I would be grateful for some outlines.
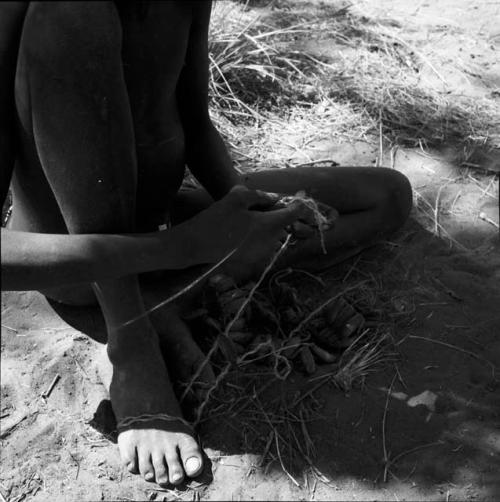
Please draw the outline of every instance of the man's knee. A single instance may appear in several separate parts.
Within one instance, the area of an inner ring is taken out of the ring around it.
[[[60,70],[61,63],[77,68],[81,68],[82,72],[91,70],[92,62],[95,58],[101,59],[114,58],[121,53],[121,26],[114,2],[105,1],[103,2],[32,2],[27,11],[24,24],[19,56],[28,58],[29,63],[36,67],[40,64],[53,71]]]
[[[380,194],[380,207],[383,212],[387,223],[391,231],[393,231],[401,227],[407,220],[412,207],[412,189],[408,178],[401,173],[393,169],[383,168],[376,169],[384,169],[383,177],[381,181]]]

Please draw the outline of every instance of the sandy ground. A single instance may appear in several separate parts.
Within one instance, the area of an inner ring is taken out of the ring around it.
[[[178,491],[162,491],[121,469],[117,448],[89,424],[106,393],[96,368],[104,346],[82,334],[102,335],[102,318],[93,309],[71,309],[51,305],[38,293],[2,293],[1,442],[0,492],[6,501],[22,501],[187,499],[226,500],[496,500],[500,498],[500,319],[500,247],[497,227],[479,216],[484,211],[498,226],[498,177],[488,171],[459,168],[453,161],[453,152],[424,152],[420,150],[401,150],[385,153],[384,162],[409,176],[415,191],[415,207],[411,220],[394,239],[372,249],[323,276],[330,283],[341,280],[349,270],[376,278],[393,307],[393,315],[403,318],[395,335],[398,354],[397,365],[391,365],[367,378],[362,388],[346,393],[327,385],[317,391],[322,417],[311,423],[310,432],[316,451],[312,469],[294,475],[299,487],[275,464],[261,466],[259,448],[250,448],[242,438],[245,433],[232,416],[207,421],[200,434],[211,462],[212,482],[195,482]],[[400,18],[425,28],[431,24],[460,26],[464,37],[473,30],[484,30],[491,44],[500,44],[498,25],[500,6],[495,2],[416,2],[410,11],[403,0],[379,0],[356,5],[377,15]],[[379,152],[369,144],[330,144],[310,145],[312,158],[330,157],[342,164],[372,164]],[[498,67],[493,53],[481,52],[477,78],[468,82],[478,92],[489,92],[498,83]],[[285,393],[304,377],[298,373],[278,391]],[[47,399],[41,396],[58,373],[61,377]],[[485,157],[483,167],[493,170],[499,165]],[[443,30],[443,39],[452,35]]]

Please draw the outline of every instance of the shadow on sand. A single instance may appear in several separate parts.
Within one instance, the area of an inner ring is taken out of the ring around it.
[[[416,483],[421,490],[430,494],[449,487],[468,497],[475,490],[494,499],[500,497],[500,444],[499,440],[500,412],[499,378],[500,364],[500,318],[498,311],[500,292],[490,279],[494,271],[449,248],[448,243],[437,238],[411,220],[396,239],[376,247],[321,276],[330,284],[340,280],[351,270],[346,286],[362,277],[371,276],[379,285],[378,292],[400,307],[389,314],[397,321],[392,335],[397,358],[366,377],[361,386],[347,392],[327,383],[312,394],[306,429],[314,448],[306,452],[282,440],[280,455],[270,437],[278,430],[283,440],[293,434],[304,439],[303,420],[285,422],[284,418],[273,414],[273,410],[284,409],[301,394],[306,394],[315,384],[295,370],[285,382],[277,380],[257,397],[263,410],[262,415],[245,413],[244,406],[237,413],[224,413],[224,404],[210,408],[200,428],[203,446],[228,454],[266,454],[268,471],[281,470],[279,455],[291,474],[301,480],[300,473],[315,468],[335,484],[345,480],[375,489],[387,486],[383,480],[411,485]],[[53,303],[53,308],[70,325],[102,342],[104,325],[97,310],[66,307]],[[114,422],[109,402],[103,401],[96,413],[97,428],[108,434],[112,431]],[[430,405],[418,404],[418,397],[428,390],[435,397]],[[216,399],[223,399],[225,383]],[[296,407],[287,418],[301,411]],[[259,389],[259,381],[254,379],[254,388]],[[249,391],[248,402],[256,397]],[[392,382],[392,397],[387,396]]]

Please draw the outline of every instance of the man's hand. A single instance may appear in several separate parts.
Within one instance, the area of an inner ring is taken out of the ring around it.
[[[253,261],[260,261],[271,256],[279,246],[281,241],[286,235],[286,228],[302,219],[307,221],[309,210],[302,202],[298,200],[280,207],[276,206],[279,196],[249,189],[239,185],[232,189],[225,197],[218,201],[195,217],[178,227],[184,227],[190,238],[191,248],[189,252],[193,253],[193,260],[197,263],[216,263],[233,250],[238,248],[239,259],[244,262]]]
[[[302,202],[306,209],[304,216],[295,221],[287,230],[297,239],[304,239],[309,238],[321,232],[329,230],[334,227],[335,223],[339,216],[339,214],[337,210],[321,202],[315,200],[307,196],[302,191],[293,196],[283,196],[278,194],[268,193],[269,197],[276,197],[277,201],[274,207],[279,208],[287,207],[290,203]]]

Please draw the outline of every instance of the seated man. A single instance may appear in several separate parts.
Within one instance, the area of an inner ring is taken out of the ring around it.
[[[198,475],[203,467],[200,449],[188,425],[183,420],[160,352],[158,331],[146,313],[138,274],[160,270],[178,270],[201,264],[215,264],[234,249],[239,249],[228,264],[229,270],[251,268],[254,272],[273,255],[289,224],[310,218],[307,207],[299,203],[273,209],[274,199],[262,191],[293,194],[300,190],[340,213],[335,226],[325,233],[326,258],[317,234],[297,243],[285,258],[285,263],[326,260],[330,263],[389,234],[405,222],[411,206],[411,189],[405,176],[385,168],[331,168],[272,170],[241,175],[234,170],[226,148],[209,118],[207,91],[208,65],[207,42],[211,2],[181,1],[158,2],[6,2],[0,4],[0,142],[1,186],[3,199],[11,183],[13,195],[13,213],[8,229],[2,229],[2,290],[39,290],[53,299],[78,305],[99,301],[108,329],[107,351],[113,367],[110,396],[118,424],[133,423],[119,430],[118,444],[126,468],[162,485]],[[204,189],[178,194],[186,164]],[[168,213],[177,224],[160,232]],[[175,321],[161,329],[168,336],[176,327]]]

